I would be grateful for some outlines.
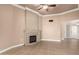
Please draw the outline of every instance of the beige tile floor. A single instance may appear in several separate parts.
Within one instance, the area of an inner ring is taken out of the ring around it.
[[[46,41],[42,41],[39,43],[35,45],[27,46],[23,46],[15,48],[12,49],[1,54],[2,55],[78,55],[79,53],[79,40],[77,39],[66,39],[60,42],[54,42]]]

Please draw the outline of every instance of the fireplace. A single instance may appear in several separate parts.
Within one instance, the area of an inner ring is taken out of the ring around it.
[[[37,33],[37,31],[33,31],[31,32],[27,32],[25,35],[25,41],[24,42],[26,46],[28,45],[32,45],[37,43],[40,42],[40,38],[41,38],[39,30]]]
[[[33,35],[29,37],[29,43],[33,43],[36,42],[37,37],[35,36],[37,35]]]

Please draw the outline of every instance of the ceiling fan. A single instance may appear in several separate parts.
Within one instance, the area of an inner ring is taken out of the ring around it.
[[[49,9],[49,7],[56,7],[56,4],[40,4],[38,8],[37,7],[38,10],[45,9],[47,12]]]

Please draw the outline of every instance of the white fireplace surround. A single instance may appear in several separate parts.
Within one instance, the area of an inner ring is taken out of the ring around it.
[[[27,33],[26,31],[25,36],[25,45],[32,45],[37,43],[40,42],[41,37],[40,32],[41,31],[31,31],[33,32],[29,32]],[[37,42],[29,43],[30,38],[29,37],[33,35],[36,35],[37,38],[36,41]]]

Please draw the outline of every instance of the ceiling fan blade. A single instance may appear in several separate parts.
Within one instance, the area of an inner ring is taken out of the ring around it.
[[[47,4],[46,5],[44,4],[39,4],[41,5],[37,8],[38,10],[45,9],[47,12],[49,8],[50,7],[56,7],[56,4],[49,4],[51,5]]]
[[[56,7],[56,4],[51,4],[53,5],[47,5],[50,7]]]
[[[43,8],[41,4],[37,9],[40,10]]]
[[[39,8],[37,9],[39,10],[43,9],[41,8],[43,7]]]

